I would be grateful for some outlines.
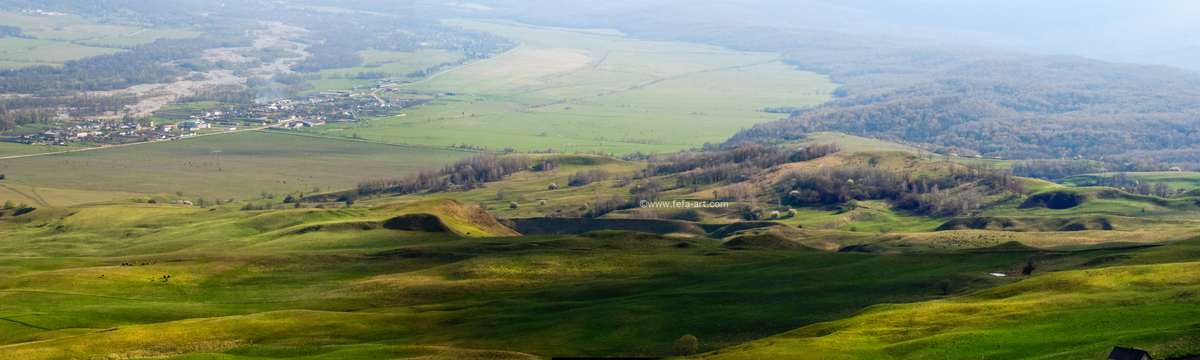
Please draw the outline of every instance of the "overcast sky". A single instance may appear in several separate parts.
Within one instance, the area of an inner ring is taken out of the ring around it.
[[[1079,55],[1112,61],[1159,65],[1166,64],[1200,71],[1200,1],[1166,0],[1116,1],[1110,0],[884,0],[816,0],[827,4],[855,10],[867,15],[863,22],[879,31],[898,32],[921,36],[932,36],[956,41],[981,42],[990,45],[1047,53]]]

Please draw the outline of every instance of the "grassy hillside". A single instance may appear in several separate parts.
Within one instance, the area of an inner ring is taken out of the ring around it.
[[[807,248],[740,250],[724,247],[719,240],[604,231],[575,236],[500,237],[483,240],[451,234],[391,230],[379,224],[408,213],[434,213],[460,232],[501,231],[492,219],[471,215],[472,207],[441,200],[377,206],[369,210],[318,210],[239,211],[158,204],[118,204],[44,209],[0,219],[0,299],[1,357],[47,359],[108,355],[193,359],[205,353],[225,359],[280,358],[335,359],[381,354],[400,357],[466,349],[492,349],[546,356],[670,356],[672,341],[687,332],[702,338],[702,350],[713,350],[818,322],[836,320],[871,305],[937,299],[1014,282],[1021,277],[990,277],[989,272],[1016,274],[1026,261],[1035,261],[1045,270],[1072,268],[1126,254],[1130,250],[1107,250],[1071,253],[1007,249],[892,255],[826,252]]]
[[[1156,358],[1200,353],[1200,340],[1195,337],[1198,298],[1194,295],[1200,285],[1200,263],[1195,262],[1200,239],[1191,241],[1133,254],[1108,257],[1096,262],[1111,262],[1104,268],[1041,274],[1020,282],[957,298],[904,305],[881,305],[870,307],[847,319],[813,325],[744,345],[705,354],[701,358],[730,359],[791,358],[796,359],[852,359],[949,358],[1022,359],[1091,359],[1104,357],[1113,346],[1135,347],[1148,350]],[[1161,261],[1173,263],[1137,265]]]
[[[902,252],[994,246],[1009,241],[1018,241],[1033,246],[1052,247],[1120,242],[1154,243],[1187,239],[1200,230],[1200,213],[1195,194],[1186,194],[1168,199],[1130,194],[1107,188],[1072,188],[1039,180],[1024,179],[1029,194],[1017,196],[992,196],[978,210],[962,216],[928,215],[897,208],[892,202],[880,200],[858,201],[854,209],[837,206],[815,206],[795,207],[781,204],[770,190],[779,178],[791,171],[819,169],[823,167],[876,165],[917,172],[944,173],[955,164],[922,160],[907,152],[860,152],[847,151],[809,161],[785,164],[765,172],[750,182],[758,192],[755,206],[762,207],[764,215],[776,210],[785,215],[789,207],[798,211],[796,216],[764,220],[791,226],[786,235],[814,247],[833,250],[859,244],[874,244],[873,252],[898,251]],[[582,161],[608,158],[589,156],[560,156],[567,161],[554,172],[533,171],[518,173],[502,181],[469,191],[382,197],[377,199],[360,200],[360,204],[375,204],[397,200],[414,200],[429,196],[447,197],[486,208],[499,218],[578,217],[587,211],[584,205],[617,195],[630,197],[632,189],[648,179],[628,180],[646,168],[644,164],[611,160],[606,162]],[[692,211],[682,208],[650,208],[658,219],[684,218],[702,223],[719,224],[742,220],[736,201],[727,207]],[[676,175],[654,177],[666,185],[658,201],[715,201],[714,192],[727,187],[725,182],[698,186],[675,186]],[[569,177],[580,170],[603,169],[612,174],[611,179],[582,186],[567,186]],[[601,218],[620,219],[646,215],[633,213],[636,208],[612,212]],[[1070,199],[1052,208],[1042,204],[1056,198]],[[883,147],[861,140],[858,146]],[[811,142],[822,143],[819,133]],[[515,209],[510,207],[511,201],[520,205]],[[551,191],[550,183],[560,187]]]

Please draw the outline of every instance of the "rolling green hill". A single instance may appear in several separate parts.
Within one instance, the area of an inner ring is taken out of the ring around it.
[[[827,252],[800,246],[721,246],[721,240],[621,232],[597,232],[580,235],[474,238],[477,230],[505,235],[492,218],[478,216],[479,209],[446,200],[380,205],[371,209],[243,211],[162,204],[121,203],[41,209],[0,219],[0,231],[6,240],[0,246],[0,328],[0,358],[63,359],[82,355],[194,359],[204,353],[224,359],[282,358],[335,359],[384,354],[404,356],[483,349],[510,351],[496,356],[667,356],[674,339],[688,332],[702,338],[702,350],[716,350],[814,323],[837,320],[876,303],[903,303],[944,298],[1018,281],[1022,264],[1034,260],[1042,271],[1076,268],[1138,254],[1130,250],[1062,251],[983,249],[976,251],[885,255]],[[389,220],[420,213],[432,213],[465,237],[453,233],[389,230]],[[1017,274],[1006,278],[989,276],[989,271]]]

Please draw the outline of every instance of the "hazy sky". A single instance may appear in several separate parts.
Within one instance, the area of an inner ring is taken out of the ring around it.
[[[984,42],[994,45],[1041,52],[1081,55],[1105,60],[1149,64],[1166,64],[1200,70],[1200,1],[1166,0],[1116,1],[1108,0],[1012,0],[1002,1],[980,0],[817,0],[827,4],[857,10],[869,16],[865,21],[881,29],[921,36],[934,36],[957,41]]]

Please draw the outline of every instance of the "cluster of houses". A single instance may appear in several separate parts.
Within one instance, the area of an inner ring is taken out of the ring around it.
[[[5,138],[0,140],[33,145],[66,145],[70,143],[83,141],[97,143],[126,143],[136,141],[171,140],[195,135],[195,131],[217,128],[227,131],[236,130],[239,124],[246,123],[291,130],[336,122],[347,123],[359,121],[359,115],[376,116],[388,116],[391,108],[401,108],[413,105],[411,100],[371,96],[376,91],[399,92],[396,81],[385,80],[376,85],[348,90],[335,90],[312,94],[303,99],[284,99],[247,106],[232,106],[227,108],[210,110],[192,115],[180,116],[178,123],[140,124],[132,121],[91,119],[81,118],[74,124],[37,133]],[[67,109],[59,109],[58,114],[59,119],[71,119]],[[169,118],[171,114],[155,114],[159,118]]]
[[[10,140],[17,143],[33,145],[66,145],[73,142],[86,141],[102,141],[115,137],[146,137],[146,131],[153,130],[153,122],[148,127],[135,122],[123,121],[111,121],[91,120],[87,123],[78,124],[46,130],[38,133],[19,136]]]

